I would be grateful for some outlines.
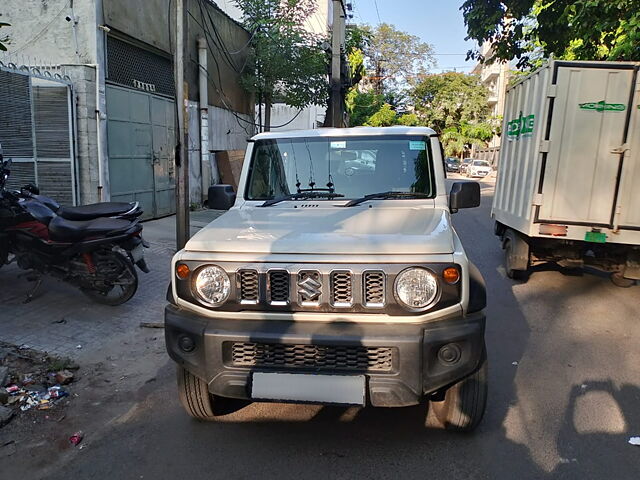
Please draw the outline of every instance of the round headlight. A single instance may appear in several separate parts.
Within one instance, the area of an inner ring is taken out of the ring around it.
[[[230,292],[230,281],[228,276],[222,268],[214,265],[210,265],[200,269],[197,273],[194,282],[194,289],[200,299],[205,303],[212,306],[218,306],[225,302],[229,296]]]
[[[412,309],[420,309],[429,305],[436,297],[438,290],[438,285],[436,277],[428,270],[421,268],[408,268],[400,273],[396,278],[395,283],[395,290],[398,300],[405,306]]]

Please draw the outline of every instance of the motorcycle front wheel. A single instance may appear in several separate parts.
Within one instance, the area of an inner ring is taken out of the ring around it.
[[[81,288],[81,291],[89,298],[98,303],[113,306],[121,305],[130,300],[137,291],[138,283],[138,279],[135,268],[130,259],[118,252],[114,251],[110,251],[103,254],[96,254],[95,264],[96,268],[95,278],[91,279],[91,287],[87,286]]]

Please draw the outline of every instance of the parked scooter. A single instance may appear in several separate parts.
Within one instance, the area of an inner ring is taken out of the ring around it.
[[[5,189],[6,181],[10,174],[11,160],[3,160],[0,146],[0,266],[8,263],[11,254],[20,268],[33,271],[36,285],[28,295],[26,301],[30,301],[42,282],[42,274],[51,275],[79,288],[83,293],[96,302],[109,305],[120,305],[131,299],[137,290],[138,280],[134,264],[145,272],[149,271],[144,260],[142,232],[142,227],[136,219],[130,220],[119,218],[100,217],[85,221],[69,220],[57,214],[43,202]]]

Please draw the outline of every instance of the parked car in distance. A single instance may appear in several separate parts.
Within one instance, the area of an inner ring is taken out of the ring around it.
[[[166,344],[170,357],[177,362],[179,397],[189,416],[209,421],[255,401],[386,407],[424,406],[423,426],[428,410],[442,427],[462,431],[472,431],[482,419],[487,399],[487,357],[484,342],[486,291],[480,272],[467,257],[451,221],[452,213],[481,204],[479,182],[454,181],[447,193],[441,145],[435,131],[424,127],[360,127],[260,133],[248,145],[237,195],[229,184],[209,187],[209,208],[227,211],[197,233],[173,259],[165,322]]]
[[[471,178],[476,177],[486,177],[492,170],[492,168],[488,161],[482,160],[473,160],[467,167],[465,171],[466,175]]]
[[[449,172],[456,172],[456,173],[460,171],[460,163],[458,159],[453,157],[448,157],[445,162],[446,166],[446,171]]]
[[[466,174],[466,171],[469,166],[473,160],[474,159],[468,158],[462,160],[459,167],[459,173],[462,174]]]

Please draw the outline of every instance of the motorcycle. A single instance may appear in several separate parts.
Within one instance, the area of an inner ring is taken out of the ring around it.
[[[33,199],[41,203],[51,210],[57,215],[68,220],[84,221],[102,217],[107,217],[130,220],[133,220],[141,215],[143,211],[140,207],[138,202],[104,202],[79,206],[62,206],[52,198],[40,194],[39,188],[32,184],[27,184],[21,188],[19,192],[15,192],[22,198],[27,199]]]
[[[24,302],[30,301],[42,283],[42,275],[49,275],[62,280],[80,289],[86,296],[99,303],[109,305],[120,305],[132,298],[139,286],[135,265],[145,273],[149,272],[144,257],[143,247],[147,246],[141,235],[142,228],[137,219],[112,218],[105,216],[84,220],[70,220],[58,214],[39,199],[6,190],[6,182],[10,174],[11,160],[4,160],[0,146],[0,266],[15,261],[21,269],[35,272],[30,278],[37,283]]]

